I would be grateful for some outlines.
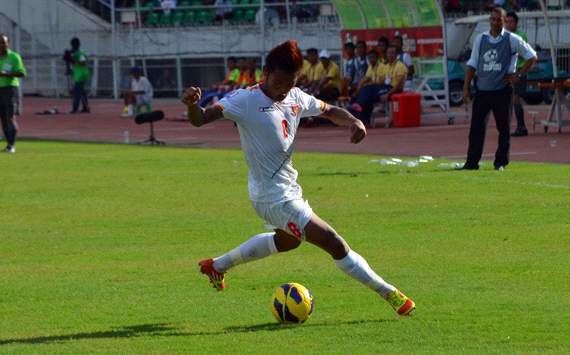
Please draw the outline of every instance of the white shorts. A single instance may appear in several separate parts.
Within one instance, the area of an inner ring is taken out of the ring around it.
[[[304,229],[310,220],[313,214],[313,212],[307,201],[300,198],[281,202],[273,202],[269,203],[261,202],[251,202],[258,215],[268,224],[268,228],[273,229],[280,229],[303,240],[305,235]]]

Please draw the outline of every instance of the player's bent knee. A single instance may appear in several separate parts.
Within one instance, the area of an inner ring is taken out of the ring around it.
[[[285,252],[297,248],[301,243],[301,239],[298,238],[285,232],[280,230],[276,230],[274,238],[276,249],[280,252]]]

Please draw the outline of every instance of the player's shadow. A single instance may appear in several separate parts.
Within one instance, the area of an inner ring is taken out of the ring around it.
[[[290,324],[284,325],[273,322],[247,326],[231,326],[218,331],[207,331],[185,332],[173,326],[164,323],[136,325],[121,327],[113,330],[89,332],[78,333],[63,335],[44,336],[24,338],[0,339],[0,346],[15,344],[38,344],[36,345],[95,339],[130,338],[141,336],[149,336],[168,337],[172,336],[181,337],[219,335],[231,333],[243,333],[263,331],[284,331],[299,326],[295,324]],[[385,323],[395,321],[388,319],[379,319],[377,320],[358,320],[339,322],[325,322],[321,323],[311,322],[302,325],[303,328],[310,327],[337,327],[340,325],[356,325]]]
[[[266,323],[248,326],[239,326],[227,327],[223,329],[229,333],[233,332],[238,333],[250,332],[265,331],[280,331],[289,329],[297,327],[301,325],[297,324],[281,324],[273,322],[271,323]],[[393,319],[378,319],[374,320],[357,320],[338,322],[309,322],[302,325],[303,328],[310,327],[337,327],[340,325],[354,325],[375,324],[391,322],[396,321]]]
[[[87,332],[63,335],[45,336],[25,338],[15,339],[0,339],[0,346],[11,344],[45,344],[90,339],[97,339],[120,338],[134,337],[144,335],[164,335],[176,330],[176,328],[162,323],[158,324],[146,324],[122,327],[115,330]]]

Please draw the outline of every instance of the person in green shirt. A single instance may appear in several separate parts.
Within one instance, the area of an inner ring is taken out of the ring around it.
[[[19,54],[10,50],[8,37],[4,34],[0,32],[0,116],[3,132],[7,142],[7,146],[3,151],[10,153],[15,153],[15,144],[18,127],[14,116],[15,106],[17,103],[19,82],[19,78],[26,76],[26,70]]]
[[[90,113],[86,89],[86,86],[90,78],[90,72],[87,66],[87,58],[84,52],[80,48],[80,40],[77,38],[73,38],[70,43],[72,48],[71,55],[71,63],[73,86],[72,95],[73,93],[72,108],[71,113],[77,113],[81,101],[82,107],[81,113]]]
[[[526,94],[527,80],[526,76],[521,76],[520,81],[514,86],[513,99],[513,111],[514,111],[517,123],[517,129],[510,135],[514,137],[527,136],[528,134],[524,119],[524,109],[523,109],[521,97]],[[506,14],[505,28],[506,30],[519,36],[526,42],[528,42],[526,33],[518,29],[518,16],[515,11],[511,11]],[[525,61],[519,55],[516,65],[517,71],[524,65]]]

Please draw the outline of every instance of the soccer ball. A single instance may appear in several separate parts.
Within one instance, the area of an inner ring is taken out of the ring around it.
[[[307,288],[300,284],[291,282],[292,283],[286,283],[276,288],[273,294],[270,306],[272,313],[277,320],[282,323],[304,323],[312,315],[314,304],[313,297]]]

